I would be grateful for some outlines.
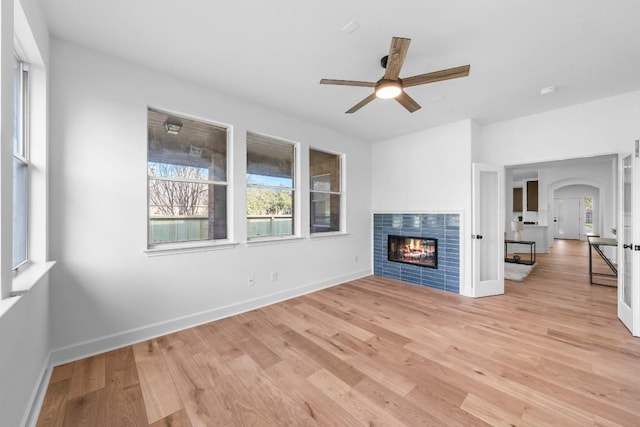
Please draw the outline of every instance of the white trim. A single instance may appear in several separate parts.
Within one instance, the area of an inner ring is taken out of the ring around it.
[[[147,174],[149,180],[167,181],[187,183],[206,184],[210,185],[223,186],[227,186],[229,182],[225,181],[217,181],[202,179],[192,179],[179,177],[167,176],[161,176],[151,175]]]
[[[167,321],[160,322],[123,332],[109,335],[68,346],[52,350],[51,355],[51,365],[56,366],[144,341],[217,320],[246,312],[330,287],[371,275],[371,269],[358,272],[302,286],[292,289],[278,292],[252,299],[184,316]]]
[[[0,319],[2,319],[3,315],[9,311],[17,302],[22,297],[20,296],[9,296],[9,297],[2,299],[0,299]]]
[[[343,193],[341,192],[329,191],[313,190],[309,190],[311,194],[312,193],[324,194],[337,195],[343,195]],[[329,175],[328,173],[327,175]],[[317,174],[316,176],[318,176]]]
[[[53,370],[51,363],[51,353],[50,351],[44,362],[39,375],[28,402],[25,413],[24,413],[21,425],[24,426],[36,426],[44,401]]]
[[[253,238],[245,243],[248,247],[257,246],[262,246],[275,244],[290,243],[301,241],[305,239],[304,237],[300,236],[286,235],[288,236],[274,236],[259,238]]]
[[[292,192],[298,190],[294,187],[279,186],[271,185],[263,185],[259,184],[247,183],[246,187],[249,188],[256,188],[260,189],[261,188],[277,190],[288,190]]]
[[[16,273],[13,278],[12,283],[12,296],[17,296],[27,292],[46,275],[55,264],[55,261],[48,261],[50,262],[38,263],[32,263],[25,269]]]
[[[204,242],[168,243],[158,247],[153,247],[142,251],[148,256],[158,256],[179,254],[208,251],[217,250],[232,249],[239,244],[237,243],[226,240],[222,241],[212,241],[208,240]]]
[[[373,214],[429,214],[455,214],[462,215],[463,211],[425,211],[421,210],[419,211],[404,210],[400,211],[374,211]]]
[[[312,240],[321,239],[333,238],[337,238],[349,236],[349,233],[341,231],[336,231],[334,232],[319,232],[313,233],[308,237]]]

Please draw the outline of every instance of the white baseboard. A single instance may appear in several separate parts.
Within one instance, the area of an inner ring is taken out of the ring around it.
[[[306,285],[213,309],[150,325],[115,334],[109,335],[68,346],[52,350],[50,357],[50,367],[56,366],[144,341],[192,327],[238,314],[306,294],[341,284],[353,280],[371,275],[372,270],[366,270]]]
[[[36,426],[38,418],[46,393],[51,376],[52,371],[51,358],[51,351],[44,362],[39,375],[27,407],[28,409],[25,413],[21,425],[24,426]]]

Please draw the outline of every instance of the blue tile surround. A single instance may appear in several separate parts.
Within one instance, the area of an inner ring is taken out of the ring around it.
[[[374,264],[374,274],[451,292],[459,293],[460,261],[460,214],[391,214],[375,213],[373,222],[374,230],[374,252],[373,256]],[[423,237],[429,237],[438,239],[438,268],[436,269],[401,263],[387,261],[387,238],[389,234],[393,235]]]

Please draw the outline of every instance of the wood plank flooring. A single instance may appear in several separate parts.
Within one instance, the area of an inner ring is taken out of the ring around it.
[[[552,254],[538,254],[538,265],[524,282],[506,282],[505,296],[474,299],[373,276],[215,322],[54,368],[38,425],[43,426],[325,426],[472,426],[493,425],[516,426],[640,426],[640,339],[633,338],[616,317],[616,288],[589,285],[587,243],[574,241],[557,241]]]

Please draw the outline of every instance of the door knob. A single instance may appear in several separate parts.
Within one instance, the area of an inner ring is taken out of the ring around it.
[[[629,249],[633,250],[633,244],[623,244],[623,249]]]
[[[483,236],[482,235],[478,235],[477,234],[476,239],[483,239]]]

